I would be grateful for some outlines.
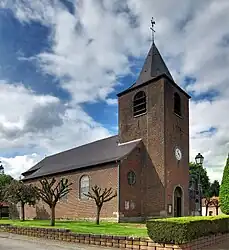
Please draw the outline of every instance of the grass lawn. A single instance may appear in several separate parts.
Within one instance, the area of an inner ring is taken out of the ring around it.
[[[79,233],[83,233],[100,234],[113,235],[143,237],[148,237],[147,230],[145,224],[137,223],[124,223],[100,222],[100,225],[97,225],[93,222],[83,221],[62,221],[56,220],[56,223],[55,228],[60,228],[69,229],[73,232]],[[18,220],[14,220],[0,219],[0,224],[11,224],[17,226],[22,226],[29,227],[27,226],[36,227],[43,227],[47,228],[51,226],[49,226],[50,221],[48,220],[28,220],[23,222]]]

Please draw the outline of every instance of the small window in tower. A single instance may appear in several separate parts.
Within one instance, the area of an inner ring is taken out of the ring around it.
[[[129,186],[130,185],[134,185],[136,182],[136,176],[134,172],[133,171],[129,171],[131,172],[128,172],[127,177]]]
[[[174,111],[177,115],[181,116],[181,99],[178,93],[175,93],[174,96]]]
[[[138,92],[134,97],[133,104],[133,115],[135,116],[143,114],[146,112],[146,96],[144,91],[142,91]]]

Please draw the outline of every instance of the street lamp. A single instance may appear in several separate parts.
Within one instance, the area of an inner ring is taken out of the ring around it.
[[[196,163],[197,165],[201,165],[202,166],[204,158],[199,152],[195,158]]]
[[[1,163],[2,163],[0,160],[0,174],[3,174],[4,172],[4,168]]]
[[[202,191],[200,173],[201,175],[201,168],[203,164],[204,158],[199,152],[195,158],[195,160],[198,167],[199,165],[198,181],[198,187],[199,201],[198,212],[199,210],[199,215],[202,216]]]

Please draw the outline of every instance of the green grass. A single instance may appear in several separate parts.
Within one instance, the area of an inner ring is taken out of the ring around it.
[[[100,222],[100,225],[96,225],[94,222],[82,221],[64,221],[56,220],[56,224],[54,228],[60,228],[69,229],[73,232],[80,233],[101,234],[123,236],[147,237],[148,237],[147,232],[147,230],[145,224],[137,223],[124,223]],[[17,226],[32,227],[41,227],[48,228],[50,227],[49,223],[51,222],[48,220],[28,220],[23,222],[18,220],[10,220],[0,219],[0,224],[9,224]]]

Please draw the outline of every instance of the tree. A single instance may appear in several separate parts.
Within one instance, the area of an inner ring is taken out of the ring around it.
[[[215,206],[216,210],[216,215],[218,215],[218,213],[220,205],[219,200],[215,197],[214,196],[211,200],[211,203]]]
[[[45,178],[41,180],[40,179],[41,188],[37,187],[38,192],[40,197],[50,208],[51,214],[51,218],[50,225],[53,226],[55,225],[55,208],[58,201],[63,197],[68,194],[71,189],[70,186],[73,184],[68,182],[68,179],[62,178],[57,184],[55,178],[53,178],[50,180],[49,180]]]
[[[25,206],[26,204],[31,205],[35,205],[37,200],[39,199],[38,194],[36,188],[31,185],[25,184],[21,181],[14,180],[6,187],[5,192],[5,200],[6,200],[15,204],[20,203],[21,205],[21,220],[24,221],[25,219]]]
[[[211,184],[210,189],[211,198],[213,196],[218,197],[219,195],[220,185],[218,180],[216,180]]]
[[[207,197],[210,189],[210,184],[209,177],[208,177],[206,169],[201,166],[198,165],[192,162],[189,165],[190,182],[192,180],[194,180],[195,183],[198,183],[199,173],[200,170],[200,182],[202,187],[202,191],[203,197]]]
[[[7,175],[3,173],[1,174],[0,175],[0,201],[4,201],[5,196],[4,193],[5,188],[10,184],[13,179],[10,175]]]
[[[224,169],[223,176],[220,188],[219,198],[220,202],[221,211],[225,214],[229,215],[229,156],[228,156],[226,164]]]
[[[210,197],[208,196],[206,197],[205,198],[205,208],[206,206],[205,216],[209,215],[208,214],[208,209],[211,204],[211,202],[212,202]]]
[[[117,191],[113,192],[112,189],[112,188],[107,189],[106,187],[102,192],[102,189],[96,185],[91,188],[91,190],[87,194],[83,194],[86,196],[90,198],[94,199],[97,207],[96,220],[96,224],[99,225],[100,215],[101,210],[104,203],[109,201],[113,199],[113,198],[117,196]]]
[[[3,174],[5,173],[3,172],[1,173],[0,174],[0,219],[2,216],[2,211],[3,203],[1,202],[5,201],[4,196],[4,191],[6,187],[10,184],[13,179],[10,175]]]

